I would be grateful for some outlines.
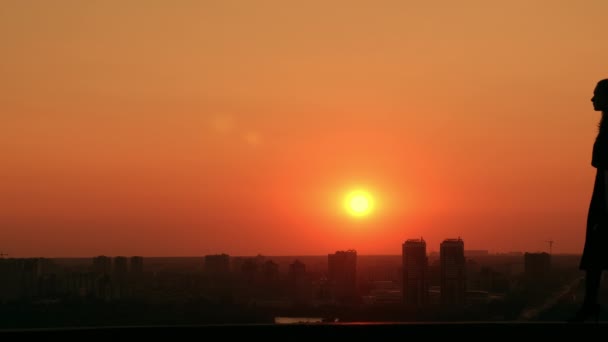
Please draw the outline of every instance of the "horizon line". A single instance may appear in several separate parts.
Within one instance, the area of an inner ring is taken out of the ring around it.
[[[233,255],[226,253],[210,253],[212,254],[192,255],[167,255],[163,256],[153,255],[123,254],[110,255],[108,254],[98,254],[90,256],[17,256],[5,255],[4,257],[0,257],[0,260],[5,259],[32,258],[63,259],[82,259],[93,258],[101,256],[112,257],[133,257],[156,258],[203,258],[209,255],[216,255],[227,254],[230,258],[245,257],[297,257],[324,257],[334,253],[320,254],[286,254],[280,255],[272,254],[245,254]],[[475,255],[478,256],[485,256],[508,255],[510,254],[515,255],[519,254],[523,255],[527,253],[546,253],[551,255],[572,256],[579,256],[583,253],[574,253],[570,252],[560,253],[550,253],[546,251],[536,251],[530,252],[512,251],[510,252],[497,252]],[[357,253],[358,256],[402,256],[402,254],[361,254]],[[431,251],[426,254],[439,254],[439,251]]]

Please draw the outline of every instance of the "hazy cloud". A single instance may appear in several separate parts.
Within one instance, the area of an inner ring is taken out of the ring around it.
[[[233,117],[225,114],[215,115],[211,121],[211,128],[215,131],[219,133],[225,134],[230,132],[234,129],[235,125],[235,121]]]
[[[262,141],[260,133],[256,131],[250,130],[243,134],[243,138],[248,145],[252,146],[256,146],[260,145]]]

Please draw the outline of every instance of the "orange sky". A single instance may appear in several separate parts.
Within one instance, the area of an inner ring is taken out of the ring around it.
[[[430,250],[437,250],[441,239],[461,236],[467,249],[488,249],[493,252],[547,250],[547,239],[555,239],[554,252],[581,253],[584,240],[584,226],[595,173],[589,162],[599,114],[593,111],[590,100],[595,82],[608,76],[608,50],[605,20],[608,4],[605,0],[573,1],[538,0],[492,1],[224,1],[44,1],[6,0],[0,6],[0,250],[12,256],[171,255],[199,255],[224,252],[233,255],[325,254],[352,247],[362,254],[399,254],[404,239],[424,236]],[[376,196],[377,210],[365,219],[353,219],[342,209],[342,196],[361,185]]]

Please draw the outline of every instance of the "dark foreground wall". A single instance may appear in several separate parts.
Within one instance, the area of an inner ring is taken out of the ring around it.
[[[460,341],[489,341],[515,339],[530,341],[574,339],[583,339],[593,335],[604,339],[608,334],[608,322],[576,324],[560,323],[504,323],[438,323],[394,324],[386,323],[364,324],[322,324],[300,325],[222,325],[200,326],[148,327],[121,327],[25,330],[0,330],[0,338],[8,337],[33,338],[51,338],[132,337],[142,340],[148,338],[178,340],[192,339],[207,340],[259,340],[304,341],[317,342],[313,339],[321,339],[325,341],[351,339],[355,341],[410,340],[433,341],[438,338]]]

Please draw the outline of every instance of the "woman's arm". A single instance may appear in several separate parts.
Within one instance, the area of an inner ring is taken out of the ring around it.
[[[603,172],[604,172],[604,176],[605,198],[606,212],[608,215],[608,169],[604,169]]]

